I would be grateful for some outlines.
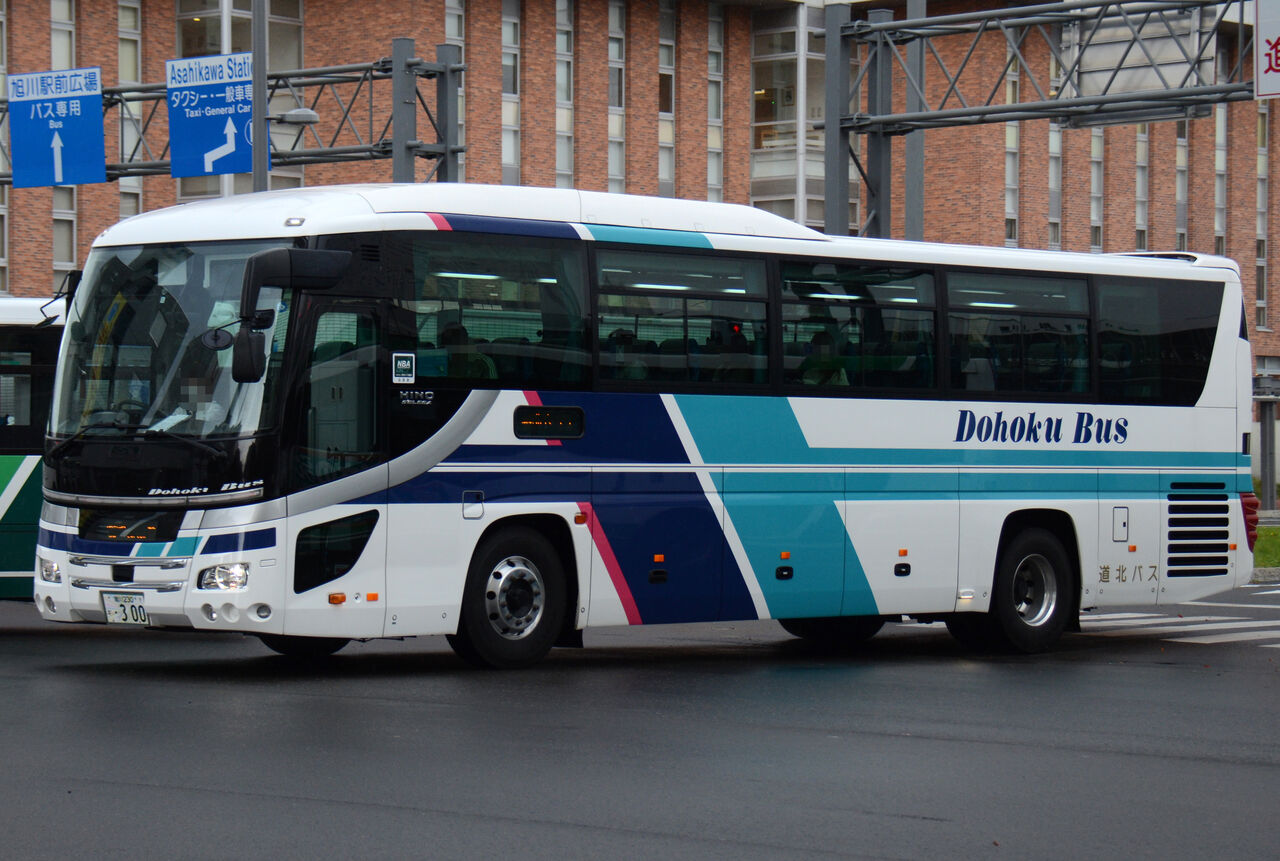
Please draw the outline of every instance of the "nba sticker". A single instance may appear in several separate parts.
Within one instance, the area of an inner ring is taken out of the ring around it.
[[[415,353],[393,353],[393,384],[411,384],[416,381],[415,360]]]

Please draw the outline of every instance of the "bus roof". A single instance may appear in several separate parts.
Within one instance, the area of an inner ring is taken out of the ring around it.
[[[61,298],[53,299],[34,297],[0,297],[0,325],[36,325],[47,319],[52,319],[54,324],[63,325],[64,302]]]
[[[1229,270],[1238,281],[1239,267],[1227,258],[1185,253],[1104,254],[1015,249],[857,237],[830,237],[766,211],[743,205],[560,189],[456,183],[409,183],[325,186],[274,191],[194,202],[141,214],[107,229],[94,243],[100,246],[292,237],[397,229],[489,229],[485,227],[452,228],[453,216],[484,219],[515,219],[519,225],[494,232],[577,237],[746,251],[760,250],[761,238],[776,252],[870,258],[907,264],[942,263],[988,268],[1073,270],[1083,273],[1217,279],[1225,276],[1205,269]]]
[[[824,241],[825,235],[763,210],[745,205],[622,195],[575,190],[474,184],[421,183],[333,186],[275,191],[200,201],[145,213],[123,221],[102,233],[94,244],[109,245],[282,237],[366,231],[407,224],[393,216],[405,214],[455,213],[473,216],[513,218],[560,223],[598,225]]]

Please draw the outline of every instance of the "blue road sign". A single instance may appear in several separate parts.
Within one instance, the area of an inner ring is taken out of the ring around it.
[[[178,59],[165,62],[169,122],[171,174],[174,178],[252,172],[252,55],[248,53]]]
[[[8,79],[8,91],[14,188],[106,182],[101,71],[99,67],[91,67],[12,75]]]

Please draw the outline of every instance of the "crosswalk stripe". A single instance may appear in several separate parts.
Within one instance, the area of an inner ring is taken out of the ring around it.
[[[1082,621],[1098,621],[1122,619],[1151,618],[1168,618],[1160,614],[1132,612],[1117,612],[1115,613],[1096,614],[1092,613],[1081,617]]]
[[[1103,630],[1095,632],[1101,636],[1120,636],[1128,634],[1180,634],[1200,630],[1221,630],[1270,627],[1280,629],[1280,620],[1264,620],[1212,622],[1194,624],[1175,624],[1159,626],[1145,627],[1138,630]]]
[[[1187,637],[1165,638],[1169,642],[1179,642],[1199,644],[1216,644],[1268,639],[1280,639],[1280,628],[1267,631],[1246,631],[1226,634],[1195,637]]]
[[[1201,616],[1183,617],[1158,616],[1150,618],[1108,621],[1089,619],[1081,619],[1082,629],[1089,630],[1136,627],[1166,624],[1171,622],[1188,623],[1221,622],[1237,620],[1243,617],[1215,616]]]

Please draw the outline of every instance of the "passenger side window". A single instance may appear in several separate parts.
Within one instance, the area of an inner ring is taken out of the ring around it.
[[[416,374],[430,382],[446,380],[482,387],[579,387],[587,382],[586,310],[579,251],[565,247],[518,242],[464,241],[455,236],[443,238],[427,234],[413,236],[414,295],[408,304],[416,319]]]
[[[49,411],[53,376],[61,328],[52,326],[39,329],[31,327],[0,327],[0,450],[19,452],[37,452],[41,450]]]
[[[602,250],[596,256],[599,290],[597,307],[600,377],[607,380],[738,385],[767,383],[766,282],[764,263],[756,259],[661,253]]]
[[[1200,398],[1207,376],[1222,300],[1222,283],[1100,278],[1098,282],[1100,398],[1102,402],[1167,405],[1193,405]]]
[[[1010,275],[954,270],[947,275],[950,342],[950,377],[952,389],[980,392],[1088,393],[1090,387],[1088,282],[1055,275]]]
[[[835,389],[867,388],[916,390],[936,386],[936,301],[933,274],[925,270],[805,260],[782,262],[783,361],[786,382]]]

